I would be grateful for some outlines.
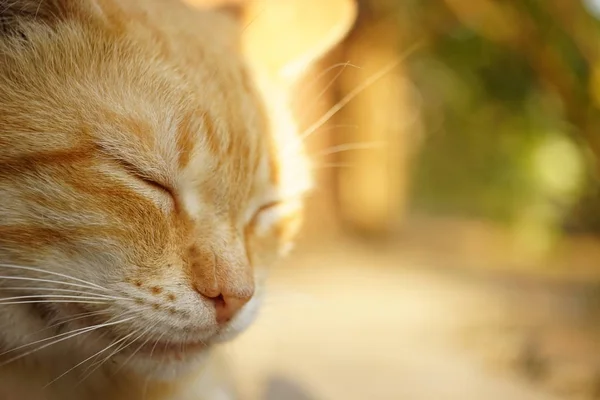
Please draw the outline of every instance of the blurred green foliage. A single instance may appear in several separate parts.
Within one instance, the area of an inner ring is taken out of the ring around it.
[[[423,99],[421,112],[425,130],[425,138],[419,149],[413,170],[413,208],[431,213],[450,214],[489,219],[509,223],[533,216],[541,223],[557,229],[566,225],[582,230],[600,230],[600,201],[596,160],[600,154],[600,117],[595,100],[600,94],[594,92],[594,71],[600,63],[596,42],[600,43],[600,26],[579,1],[561,3],[538,0],[483,0],[473,3],[469,0],[429,0],[373,1],[369,12],[387,19],[391,15],[400,20],[397,26],[404,45],[425,39],[428,45],[407,60],[411,78]]]

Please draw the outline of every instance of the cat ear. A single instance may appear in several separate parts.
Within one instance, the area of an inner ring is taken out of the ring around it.
[[[223,14],[234,18],[242,32],[242,47],[247,58],[257,70],[284,84],[294,83],[311,64],[341,41],[353,25],[357,11],[356,0],[183,0],[188,4],[200,8],[217,9]]]
[[[247,58],[259,68],[265,70],[272,77],[283,83],[294,83],[310,65],[321,57],[341,41],[353,25],[357,11],[355,0],[250,0],[245,4],[242,39]]]

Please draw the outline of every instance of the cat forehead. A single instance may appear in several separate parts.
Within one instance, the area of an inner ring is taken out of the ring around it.
[[[201,207],[211,204],[217,211],[241,214],[251,199],[273,190],[275,182],[274,167],[274,158],[269,144],[270,136],[266,129],[257,99],[246,93],[236,95],[230,94],[221,99],[216,99],[203,105],[194,103],[194,107],[163,109],[149,115],[137,115],[116,119],[108,132],[94,132],[94,140],[106,157],[116,159],[139,170],[146,176],[170,188],[184,199],[184,203],[190,214],[197,215]],[[240,89],[232,86],[230,92]]]
[[[20,93],[6,93],[3,103],[22,111],[15,114],[14,123],[25,131],[45,132],[45,143],[32,140],[32,147],[46,146],[57,138],[54,148],[78,146],[82,140],[89,138],[105,157],[120,159],[148,173],[154,178],[185,192],[190,204],[211,203],[241,208],[252,199],[275,192],[277,171],[281,160],[275,157],[276,147],[271,145],[265,114],[240,57],[234,50],[210,42],[211,35],[200,35],[182,40],[178,32],[164,33],[169,51],[165,53],[144,35],[140,37],[129,35],[126,41],[97,31],[92,38],[86,28],[81,31],[57,27],[58,36],[49,41],[33,36],[31,46],[18,54],[13,52],[12,68],[8,63],[4,66],[23,76],[36,77],[20,82]],[[8,87],[15,84],[9,73],[5,75]],[[34,62],[50,58],[52,63]],[[19,117],[26,114],[30,117],[26,121]]]
[[[19,144],[24,152],[51,149],[67,152],[91,146],[103,162],[117,161],[141,171],[145,176],[183,193],[191,209],[210,203],[240,215],[251,197],[255,197],[269,190],[272,161],[264,113],[243,68],[231,66],[217,70],[208,67],[201,71],[191,71],[189,79],[185,80],[175,72],[168,73],[160,62],[147,66],[151,59],[135,62],[104,59],[100,65],[81,65],[84,76],[70,74],[67,81],[62,79],[61,72],[28,64],[31,76],[37,79],[22,82],[19,94],[9,92],[1,102],[7,105],[6,130],[34,132]],[[16,100],[9,105],[11,98]]]

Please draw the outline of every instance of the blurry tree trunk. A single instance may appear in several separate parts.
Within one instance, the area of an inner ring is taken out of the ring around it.
[[[359,68],[348,68],[340,78],[340,99],[351,93],[391,64],[398,63],[394,68],[368,87],[344,108],[337,119],[340,124],[349,124],[353,127],[338,131],[336,143],[341,151],[333,160],[340,165],[337,183],[340,216],[345,223],[358,230],[372,234],[388,234],[401,224],[406,214],[410,171],[409,162],[412,145],[411,140],[418,117],[409,81],[406,77],[401,53],[402,49],[400,28],[395,20],[385,21],[370,21],[358,26],[344,46],[346,60]],[[346,143],[356,144],[362,149],[348,150],[344,149]]]

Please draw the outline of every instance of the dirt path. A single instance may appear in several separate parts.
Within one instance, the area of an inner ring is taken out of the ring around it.
[[[564,398],[527,374],[513,373],[513,364],[523,351],[523,329],[509,335],[499,330],[514,329],[514,318],[531,322],[531,316],[510,311],[523,300],[516,295],[496,294],[486,285],[473,280],[401,264],[401,259],[388,253],[341,245],[303,252],[273,274],[270,293],[263,314],[257,324],[230,349],[233,367],[249,400],[470,400],[556,400]],[[528,360],[517,361],[536,372],[535,364],[528,366]]]

